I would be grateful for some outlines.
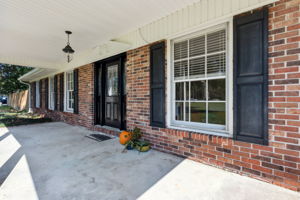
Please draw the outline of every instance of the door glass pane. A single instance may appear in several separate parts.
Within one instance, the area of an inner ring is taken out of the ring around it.
[[[112,104],[108,103],[106,105],[106,118],[110,118],[111,117],[110,113],[111,109],[111,105]]]
[[[114,66],[109,66],[107,69],[107,95],[110,96],[117,96],[118,94],[118,65],[112,65]]]
[[[198,122],[205,123],[206,121],[206,103],[198,102],[192,102],[191,105],[191,121],[194,122]]]
[[[195,81],[191,82],[191,100],[206,100],[205,89],[205,81]]]
[[[218,79],[214,80],[208,80],[208,94],[209,100],[225,100],[225,79]]]
[[[113,104],[113,109],[114,117],[113,117],[116,121],[118,118],[118,104]]]
[[[184,105],[183,107],[184,103],[182,102],[176,102],[176,108],[175,106],[176,112],[176,120],[181,120],[182,121],[184,117],[183,113],[184,109]]]
[[[225,103],[208,103],[208,123],[217,124],[225,125]]]

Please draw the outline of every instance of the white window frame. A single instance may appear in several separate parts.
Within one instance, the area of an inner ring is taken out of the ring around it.
[[[74,112],[74,108],[71,108],[69,104],[69,91],[73,91],[73,102],[74,100],[74,80],[73,76],[74,78],[73,69],[72,71],[68,71],[64,73],[64,94],[65,92],[64,99],[64,108],[65,112],[72,112],[72,113]],[[72,73],[70,74],[72,74],[73,90],[69,90],[68,87],[68,74]],[[74,106],[74,103],[73,104]]]
[[[200,27],[192,31],[179,34],[167,38],[167,73],[168,77],[167,84],[167,127],[177,129],[196,132],[214,135],[218,135],[222,136],[231,137],[233,136],[233,35],[232,31],[233,25],[233,21],[232,17],[224,19],[215,22],[210,25]],[[202,124],[193,122],[175,121],[175,85],[173,81],[173,47],[174,41],[178,41],[183,40],[204,34],[206,32],[212,32],[216,31],[221,28],[225,28],[227,33],[226,66],[226,100],[225,98],[226,104],[226,123],[223,129],[220,125]]]
[[[37,82],[36,80],[35,91],[35,106],[36,108],[40,108],[40,80],[38,80]]]
[[[48,102],[49,102],[48,106],[49,110],[54,110],[55,104],[54,106],[55,100],[55,95],[54,86],[54,76],[50,76],[52,77],[48,77],[48,89],[49,93],[48,94]],[[53,91],[51,89],[51,79],[53,80],[52,82],[53,86],[52,85]]]

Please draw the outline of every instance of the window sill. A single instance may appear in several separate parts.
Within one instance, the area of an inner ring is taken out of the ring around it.
[[[72,110],[64,110],[64,112],[70,113],[74,113],[74,111]]]
[[[191,132],[202,134],[212,135],[216,136],[220,136],[230,138],[234,137],[233,136],[233,135],[229,133],[231,132],[219,130],[213,130],[203,129],[197,128],[199,129],[193,128],[189,128],[185,126],[175,125],[170,125],[166,128],[181,130]]]

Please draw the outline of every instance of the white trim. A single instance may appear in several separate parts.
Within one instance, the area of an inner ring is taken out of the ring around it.
[[[191,132],[193,132],[197,133],[213,135],[227,137],[232,138],[233,136],[233,135],[229,133],[231,132],[212,129],[205,129],[193,128],[184,126],[176,125],[177,126],[173,125],[169,125],[167,128],[171,129],[180,130]]]
[[[167,81],[166,79],[167,84],[166,105],[166,123],[167,127],[170,127],[171,123],[172,104],[171,100],[172,96],[172,91],[171,87],[172,83],[172,63],[171,65],[172,60],[170,59],[171,57],[171,39],[167,39],[166,44],[167,42],[166,57],[167,55],[166,61],[167,59]]]
[[[64,72],[64,111],[67,112],[74,113],[74,108],[70,108],[69,105],[68,97],[67,82],[68,81],[67,78],[67,74],[70,73],[74,73],[73,70],[69,70],[69,71]],[[73,83],[74,85],[74,81],[73,79]]]
[[[19,81],[22,81],[23,78],[28,77],[33,74],[38,72],[40,69],[38,68],[34,68],[36,69],[33,69],[25,74],[18,78]]]
[[[227,70],[228,86],[226,92],[227,92],[226,95],[228,99],[227,104],[227,121],[228,121],[227,125],[227,129],[230,135],[233,136],[233,92],[233,18],[231,18],[228,22],[228,29],[227,33],[228,35],[228,52],[227,50],[228,56],[228,61],[227,59],[228,65]]]
[[[176,34],[176,36],[167,38],[167,104],[166,108],[167,112],[166,117],[167,126],[168,128],[184,130],[215,135],[219,135],[223,136],[232,137],[233,133],[233,70],[233,35],[232,31],[233,25],[233,17],[223,19],[216,23],[218,24],[211,24],[208,26],[199,27],[198,30],[193,30],[189,32],[183,31],[179,34]],[[191,128],[194,123],[189,122],[178,124],[174,124],[172,119],[174,111],[173,110],[173,103],[172,99],[174,94],[173,81],[172,82],[173,77],[172,62],[173,62],[172,55],[172,45],[174,41],[178,41],[193,37],[197,35],[203,34],[203,32],[209,32],[212,30],[214,31],[226,27],[227,41],[227,46],[226,55],[227,53],[226,68],[226,121],[225,130],[220,130],[221,127],[218,125],[211,125],[199,128],[199,122],[195,128]]]

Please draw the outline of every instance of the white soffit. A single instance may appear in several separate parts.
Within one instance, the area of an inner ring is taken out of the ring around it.
[[[84,0],[32,0],[28,1],[20,0],[0,0],[0,62],[12,64],[26,65],[35,67],[48,68],[58,68],[65,63],[65,56],[61,50],[66,44],[66,37],[65,30],[70,30],[74,33],[71,36],[71,45],[76,52],[74,56],[78,56],[83,52],[94,49],[96,45],[100,45],[108,41],[112,38],[126,33],[178,10],[200,0]]]
[[[42,68],[55,68],[57,73],[87,64],[156,41],[164,39],[207,26],[231,17],[237,14],[251,10],[278,1],[276,0],[108,0],[89,0],[85,1],[75,0],[64,0],[56,1],[34,0],[27,2],[19,0],[10,1],[0,0],[0,31],[1,35],[0,40],[1,44],[0,49],[0,62],[30,66]],[[66,37],[64,33],[66,29],[73,31],[71,38],[71,45],[75,50],[74,59],[69,63],[66,62],[66,57],[61,50],[66,45]],[[27,79],[32,80],[25,76]]]
[[[32,70],[19,78],[18,80],[20,80],[24,82],[32,82],[34,80],[38,80],[42,77],[46,77],[50,75],[48,74],[53,74],[58,70],[52,69],[46,69],[36,68]]]

